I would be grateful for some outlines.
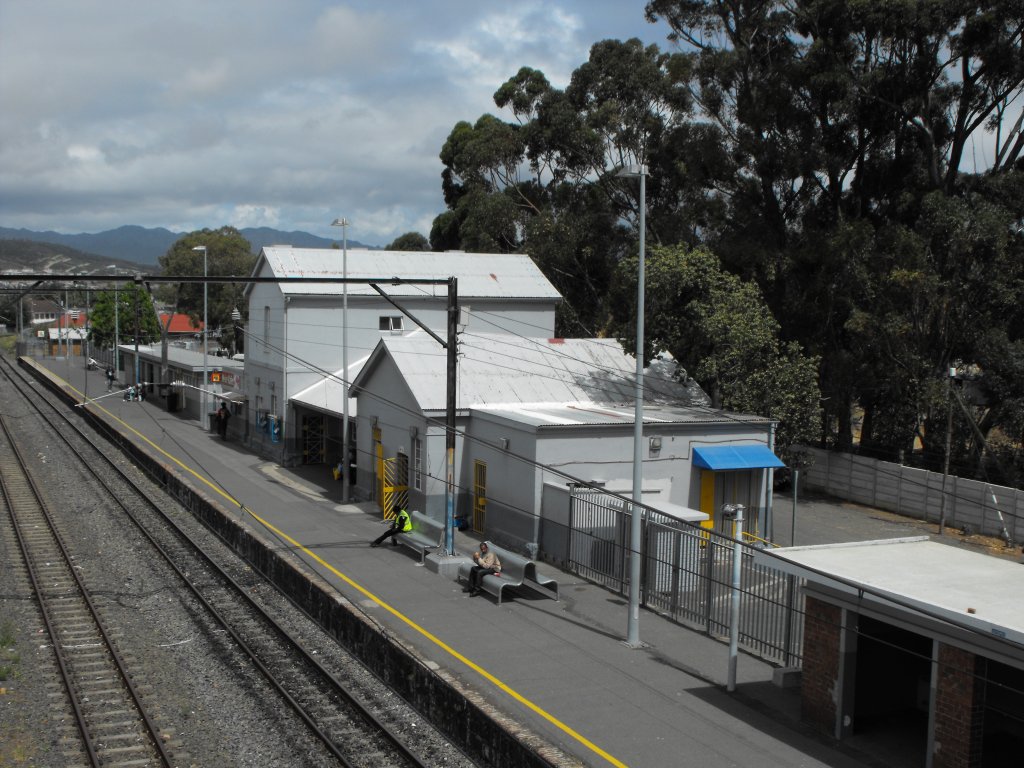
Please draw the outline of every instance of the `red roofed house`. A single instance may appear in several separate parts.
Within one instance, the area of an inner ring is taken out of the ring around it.
[[[189,339],[197,337],[203,330],[203,324],[200,320],[195,326],[192,319],[187,314],[177,313],[171,315],[165,312],[159,313],[159,320],[161,327],[165,326],[170,316],[170,323],[167,327],[167,335],[170,340],[189,338]]]

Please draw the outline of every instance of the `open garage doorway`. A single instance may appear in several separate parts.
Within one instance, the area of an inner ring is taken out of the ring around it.
[[[992,661],[988,661],[985,685],[985,705],[982,743],[983,747],[982,767],[987,768],[1006,768],[1020,766],[1024,760],[1024,686],[1024,670],[1018,669]]]
[[[892,757],[892,764],[907,765],[923,765],[927,753],[929,704],[931,673],[932,639],[862,615],[858,627],[853,734],[855,740],[870,741],[873,749],[880,748]]]

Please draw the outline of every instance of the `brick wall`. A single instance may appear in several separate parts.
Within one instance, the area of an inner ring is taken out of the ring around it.
[[[985,659],[964,650],[940,644],[938,658],[937,683],[935,711],[935,733],[933,763],[934,768],[971,768],[981,765],[983,738],[985,691]]]
[[[842,612],[839,607],[808,596],[806,602],[803,667],[801,685],[801,718],[829,736],[835,736],[836,718],[836,689],[839,673],[841,625]]]

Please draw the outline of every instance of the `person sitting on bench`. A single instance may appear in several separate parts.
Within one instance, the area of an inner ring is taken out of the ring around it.
[[[369,545],[372,547],[378,547],[387,537],[392,537],[391,545],[396,546],[399,544],[392,538],[401,533],[406,533],[412,530],[412,524],[411,519],[407,511],[400,506],[395,512],[395,516],[392,522],[392,526]]]
[[[486,542],[482,542],[478,551],[473,554],[472,558],[475,564],[472,568],[469,575],[469,585],[463,589],[471,595],[476,595],[480,590],[482,581],[485,575],[493,574],[500,575],[501,567],[500,561],[496,554],[490,551]]]

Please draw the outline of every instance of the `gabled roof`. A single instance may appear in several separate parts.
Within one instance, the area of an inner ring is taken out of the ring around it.
[[[635,389],[635,358],[625,353],[618,341],[607,339],[544,339],[463,333],[460,337],[457,390],[459,408],[493,405],[588,403],[622,404],[632,403]],[[353,383],[354,391],[366,384],[380,360],[390,356],[401,372],[423,411],[444,411],[446,407],[446,352],[433,340],[423,335],[383,338]],[[681,406],[707,406],[708,398],[692,380],[685,383],[672,380],[675,362],[655,361],[645,376],[645,403]]]
[[[312,249],[287,246],[268,246],[263,248],[253,272],[253,276],[350,278],[355,279],[381,279],[390,296],[447,297],[447,284],[392,285],[388,278],[447,280],[454,276],[458,281],[459,300],[477,298],[505,298],[559,301],[561,296],[527,254],[481,254],[461,252],[415,252],[351,249],[344,255],[339,249]],[[340,295],[344,289],[341,283],[283,283],[278,287],[286,295]],[[378,296],[377,292],[367,284],[351,283],[346,288],[350,295]]]

